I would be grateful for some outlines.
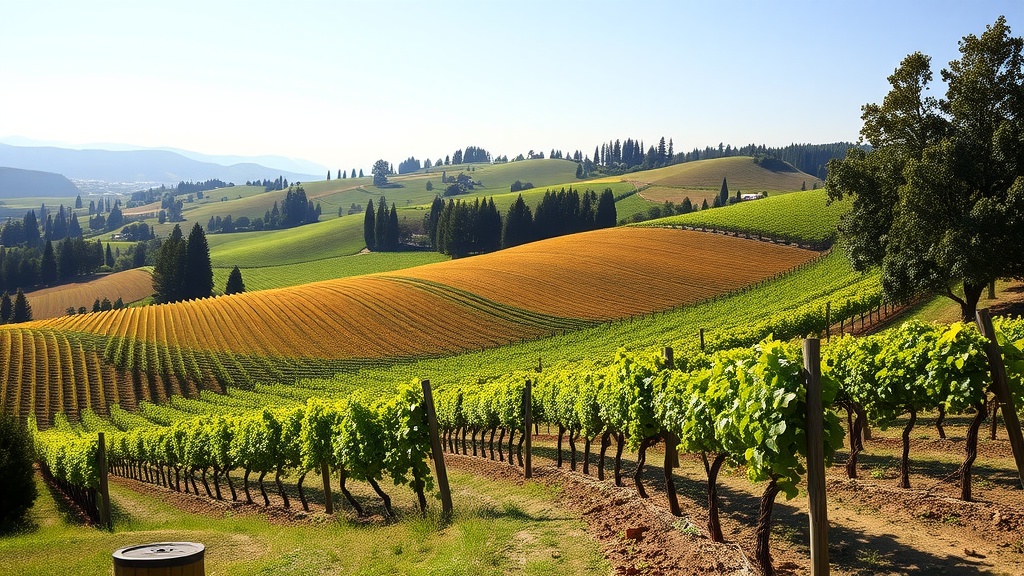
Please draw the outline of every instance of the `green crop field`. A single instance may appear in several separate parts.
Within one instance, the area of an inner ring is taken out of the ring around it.
[[[415,266],[444,261],[449,257],[436,252],[423,251],[419,252],[377,253],[357,254],[277,266],[254,267],[241,269],[243,280],[247,291],[261,290],[291,286],[337,278],[399,270]],[[232,268],[220,267],[214,269],[215,290],[222,290]]]
[[[817,243],[827,242],[835,237],[840,216],[850,209],[849,201],[827,204],[827,197],[824,188],[774,196],[759,200],[744,202],[724,207],[669,217],[639,224],[641,226],[683,226],[709,228],[718,230],[768,236],[788,241],[799,241]]]

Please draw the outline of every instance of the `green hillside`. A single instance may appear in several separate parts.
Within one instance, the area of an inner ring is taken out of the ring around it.
[[[786,241],[820,243],[828,242],[835,238],[840,216],[850,209],[850,202],[827,203],[827,194],[823,188],[775,196],[692,213],[664,218],[643,223],[638,226],[683,226],[709,228],[718,230],[768,236]]]

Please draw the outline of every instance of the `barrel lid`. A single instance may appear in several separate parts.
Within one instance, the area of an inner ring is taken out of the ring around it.
[[[121,548],[113,552],[114,566],[143,568],[150,567],[166,567],[187,566],[203,559],[205,547],[202,543],[186,542],[158,542]]]

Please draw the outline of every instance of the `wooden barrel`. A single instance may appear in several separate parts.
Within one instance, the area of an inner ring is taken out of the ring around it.
[[[113,552],[114,576],[201,576],[205,575],[204,562],[205,547],[202,543],[182,542],[160,542],[121,548]]]

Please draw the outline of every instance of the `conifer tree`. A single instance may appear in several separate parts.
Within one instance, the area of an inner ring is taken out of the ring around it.
[[[224,293],[227,295],[241,293],[245,291],[245,288],[239,267],[236,265],[229,274]]]
[[[40,267],[41,281],[47,285],[54,283],[58,278],[58,273],[57,262],[55,252],[51,241],[47,240],[45,246]]]
[[[185,253],[184,290],[183,299],[192,299],[210,297],[214,286],[212,264],[210,257],[208,243],[201,225],[197,222],[190,233],[186,245]]]
[[[375,234],[375,239],[374,241],[378,251],[388,251],[387,237],[388,211],[386,202],[386,198],[382,196],[379,203],[376,216],[374,232]]]
[[[154,264],[153,277],[153,285],[156,302],[161,303],[175,302],[182,299],[185,256],[185,242],[179,225],[176,224],[169,237],[164,242]]]
[[[509,209],[502,232],[501,244],[502,248],[507,248],[527,243],[533,240],[533,218],[531,210],[525,203],[521,194]]]
[[[388,219],[386,230],[386,242],[388,251],[397,251],[399,246],[399,228],[395,203],[392,203]]]
[[[10,322],[13,305],[9,292],[5,290],[0,298],[0,324]]]
[[[105,264],[110,267],[114,267],[114,258],[109,242],[106,246],[105,255]]]
[[[364,218],[364,239],[367,249],[372,250],[376,250],[375,215],[372,199],[368,201]]]
[[[11,323],[18,323],[27,322],[32,320],[32,312],[31,307],[21,288],[19,288],[16,294],[11,315]]]
[[[729,191],[727,183],[726,178],[723,178],[723,182],[719,193],[717,205],[720,206],[724,206],[728,203],[729,197]]]
[[[616,226],[617,218],[614,195],[610,188],[606,188],[602,193],[599,199],[595,216],[595,228],[610,228]]]

